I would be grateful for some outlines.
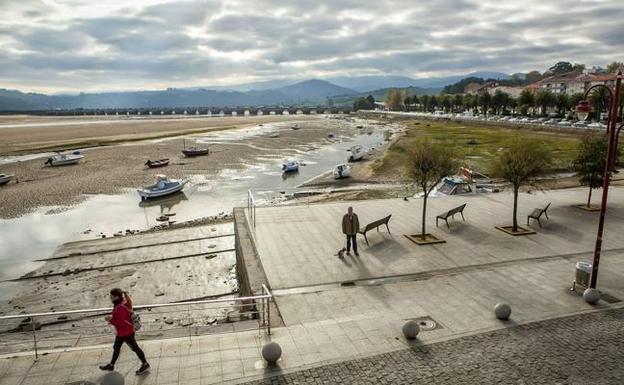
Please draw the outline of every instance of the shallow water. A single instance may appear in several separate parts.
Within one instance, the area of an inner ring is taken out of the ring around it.
[[[283,175],[280,168],[285,154],[277,153],[241,170],[223,169],[216,178],[209,178],[202,174],[188,175],[190,182],[180,194],[154,201],[142,202],[134,189],[118,195],[95,195],[72,207],[44,207],[22,217],[0,221],[0,281],[18,277],[36,268],[40,262],[33,261],[49,257],[57,246],[66,242],[99,237],[101,233],[111,236],[118,231],[133,230],[144,230],[159,224],[155,219],[165,213],[176,213],[171,219],[181,222],[231,211],[234,206],[246,206],[248,190],[252,190],[258,201],[280,196],[283,192],[292,193],[304,182],[332,170],[336,164],[345,162],[349,154],[347,149],[356,143],[373,148],[383,143],[383,131],[375,128],[370,135],[354,129],[353,136],[321,141],[315,150],[307,151],[298,151],[295,157],[302,165],[298,173]],[[268,126],[248,128],[219,132],[204,136],[197,140],[201,143],[230,142],[254,135],[266,135]],[[1,297],[7,295],[11,284],[3,284],[0,290],[5,292]]]

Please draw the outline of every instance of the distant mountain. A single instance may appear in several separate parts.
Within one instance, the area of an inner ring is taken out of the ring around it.
[[[426,78],[420,78],[416,79],[404,76],[371,76],[349,77],[335,77],[326,79],[331,83],[361,92],[390,88],[398,88],[417,87],[427,89],[442,89],[444,86],[455,83],[460,80],[469,77],[481,77],[487,79],[509,79],[510,75],[498,72],[474,72],[469,74],[444,77]]]
[[[359,92],[364,92],[388,88],[404,88],[412,86],[426,88],[442,88],[447,85],[452,84],[466,77],[478,77],[498,79],[507,79],[511,77],[507,74],[499,72],[474,72],[468,74],[445,77],[427,78],[419,78],[417,79],[405,76],[381,75],[359,76],[344,76],[325,78],[324,80],[338,86],[346,88]],[[267,90],[285,87],[302,81],[295,79],[281,79],[269,81],[249,83],[227,86],[213,86],[201,87],[202,89],[219,90],[230,90],[242,92]]]
[[[317,99],[342,95],[358,94],[356,90],[338,86],[327,81],[316,79],[312,79],[276,89],[277,91],[290,96],[296,100]]]
[[[426,88],[442,88],[447,85],[455,83],[465,78],[472,77],[482,78],[487,79],[509,79],[510,75],[504,73],[496,72],[473,72],[468,74],[452,76],[417,79],[416,78],[413,84],[415,86]]]
[[[314,79],[293,84],[279,88],[264,90],[257,90],[244,92],[224,90],[192,89],[171,89],[154,91],[114,92],[71,95],[56,95],[28,94],[17,91],[0,89],[0,111],[15,111],[89,108],[148,108],[201,106],[224,107],[306,103],[311,104],[324,104],[327,97],[357,93],[356,91],[335,85],[325,81]]]
[[[212,86],[198,87],[186,88],[193,90],[201,89],[214,90],[225,90],[242,92],[255,91],[260,91],[273,89],[288,86],[296,83],[300,81],[295,79],[281,79],[279,80],[274,80],[258,82],[246,83],[236,85],[220,86]]]
[[[381,89],[384,88],[402,88],[414,85],[416,80],[405,76],[366,76],[350,77],[345,76],[341,77],[336,77],[328,78],[327,81],[337,85],[355,90],[359,92],[363,92]]]
[[[470,74],[446,77],[421,79],[412,79],[408,77],[392,76],[333,77],[331,81],[316,79],[302,81],[282,80],[242,84],[225,88],[188,88],[147,91],[84,93],[72,95],[48,95],[22,92],[13,90],[0,89],[0,111],[16,111],[91,108],[153,108],[202,106],[219,107],[251,106],[285,104],[324,104],[327,98],[342,100],[347,104],[360,94],[373,94],[377,99],[384,95],[388,88],[409,88],[413,94],[436,94],[446,85],[451,84],[470,76],[486,78],[508,79],[509,75],[497,72],[475,72]]]

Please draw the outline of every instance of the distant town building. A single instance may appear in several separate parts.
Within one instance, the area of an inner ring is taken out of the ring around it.
[[[531,85],[529,85],[540,90],[547,90],[554,93],[563,93],[568,94],[583,93],[591,87],[595,85],[602,84],[611,87],[615,85],[616,76],[612,74],[596,73],[581,73],[570,72],[568,73],[551,76]]]

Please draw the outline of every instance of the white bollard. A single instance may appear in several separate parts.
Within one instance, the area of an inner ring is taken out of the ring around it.
[[[601,295],[600,291],[594,288],[587,288],[583,293],[583,297],[587,303],[594,305],[600,300]]]

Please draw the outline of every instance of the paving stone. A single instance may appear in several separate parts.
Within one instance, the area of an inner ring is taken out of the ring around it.
[[[521,325],[486,333],[393,352],[314,368],[246,383],[251,385],[270,384],[431,384],[439,385],[487,384],[622,385],[624,377],[624,309],[612,309]]]

